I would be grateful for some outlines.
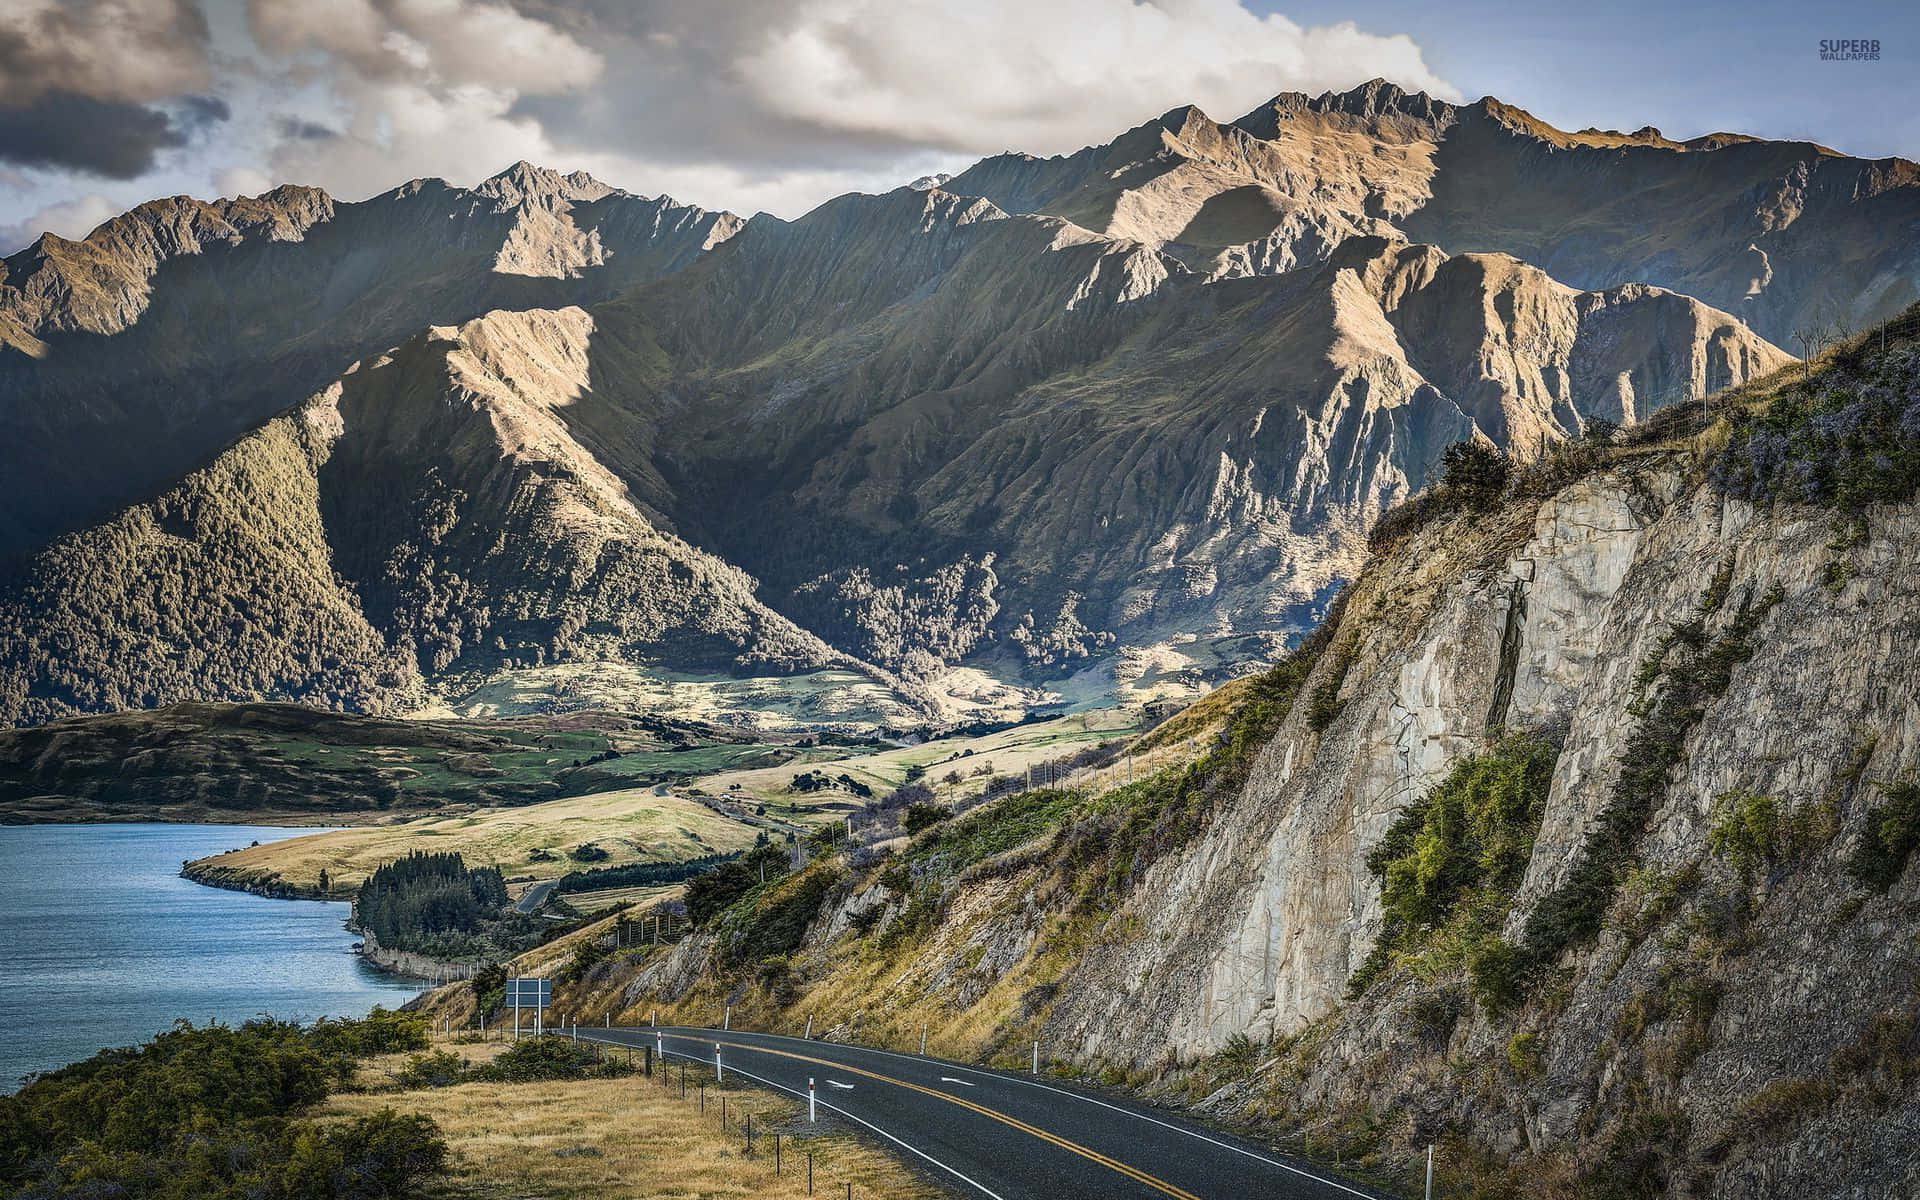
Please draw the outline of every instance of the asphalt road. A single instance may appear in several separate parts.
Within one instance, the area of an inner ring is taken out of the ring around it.
[[[525,914],[537,911],[547,896],[557,884],[558,880],[549,880],[537,883],[531,886],[514,907],[517,912]]]
[[[578,1037],[625,1046],[662,1045],[667,1057],[713,1066],[716,1043],[726,1072],[804,1098],[812,1081],[823,1120],[834,1113],[880,1136],[943,1177],[960,1193],[1006,1200],[1107,1200],[1124,1197],[1188,1200],[1372,1200],[1382,1194],[1238,1140],[1157,1112],[1023,1075],[985,1070],[930,1058],[759,1033],[673,1027],[659,1029],[580,1029]]]

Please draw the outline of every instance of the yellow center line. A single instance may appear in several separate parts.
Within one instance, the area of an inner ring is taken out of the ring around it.
[[[906,1088],[953,1104],[1009,1126],[1055,1146],[1100,1164],[1178,1200],[1202,1200],[1197,1195],[1132,1166],[1075,1142],[968,1099],[881,1073],[833,1061],[754,1044],[718,1039],[715,1044],[810,1063]],[[680,1036],[680,1040],[705,1041],[709,1039]]]

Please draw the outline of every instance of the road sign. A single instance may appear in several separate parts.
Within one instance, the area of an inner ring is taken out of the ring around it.
[[[510,1007],[521,1008],[545,1008],[551,1006],[551,980],[546,978],[517,978],[506,981],[505,1005]]]

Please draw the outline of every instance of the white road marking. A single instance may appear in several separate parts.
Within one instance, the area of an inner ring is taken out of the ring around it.
[[[855,1085],[850,1084],[831,1079],[827,1079],[829,1086],[846,1090],[853,1090]]]
[[[939,1081],[945,1083],[953,1083],[971,1087],[976,1086],[973,1082],[966,1080],[950,1077],[942,1076]]]
[[[975,1074],[1036,1088],[1072,1099],[1079,1100],[1150,1123],[1314,1181],[1365,1200],[1374,1200],[1374,1195],[1316,1173],[1148,1115],[1075,1092],[1030,1080],[1022,1076],[982,1071],[973,1071],[958,1064],[948,1064]],[[894,1058],[925,1062],[911,1055],[849,1043],[827,1043]],[[787,1041],[800,1040],[776,1034],[761,1034],[761,1036]]]
[[[875,1124],[826,1101],[817,1101],[818,1105],[857,1123],[954,1176],[992,1200],[1006,1200],[1002,1196],[966,1174]],[[736,1067],[736,1073],[775,1089],[803,1099],[805,1094],[799,1090]],[[676,1054],[695,1062],[703,1062],[703,1058],[668,1049],[665,1054]],[[622,1044],[611,1039],[593,1038],[617,1045]]]

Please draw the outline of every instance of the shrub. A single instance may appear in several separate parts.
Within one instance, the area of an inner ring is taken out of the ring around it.
[[[459,1081],[466,1065],[463,1059],[449,1051],[440,1050],[411,1056],[394,1076],[402,1087],[410,1089],[448,1086]]]
[[[1806,814],[1786,808],[1777,798],[1738,788],[1722,794],[1714,803],[1708,845],[1716,853],[1726,858],[1743,880],[1750,883],[1756,871],[1800,854],[1812,834]]]
[[[605,1056],[592,1044],[550,1034],[517,1041],[491,1062],[471,1069],[470,1078],[511,1083],[617,1077],[629,1074],[632,1069],[622,1060]]]
[[[86,1061],[37,1077],[14,1096],[0,1097],[0,1188],[24,1197],[137,1196],[185,1200],[198,1197],[348,1197],[377,1200],[414,1194],[417,1177],[441,1169],[446,1151],[431,1120],[384,1113],[323,1127],[291,1116],[326,1097],[332,1083],[348,1075],[350,1064],[329,1057],[355,1046],[392,1044],[413,1027],[392,1021],[331,1023],[313,1029],[264,1019],[238,1027],[179,1025],[141,1047],[106,1051]]]
[[[1920,352],[1905,348],[1855,364],[1836,364],[1802,384],[1782,389],[1758,416],[1739,415],[1731,437],[1710,466],[1709,481],[1723,493],[1762,504],[1797,502],[1857,513],[1874,503],[1903,501],[1920,491]]]
[[[932,803],[913,803],[906,808],[903,820],[903,828],[908,835],[914,835],[947,819],[950,814],[945,807]]]
[[[1367,857],[1368,870],[1381,882],[1383,926],[1373,954],[1349,982],[1350,994],[1358,995],[1383,973],[1395,954],[1413,953],[1435,941],[1439,930],[1466,954],[1478,999],[1502,1008],[1510,999],[1512,962],[1494,934],[1503,920],[1526,867],[1544,810],[1559,747],[1541,735],[1510,735],[1486,751],[1459,759],[1434,789],[1402,811]]]
[[[1864,835],[1849,864],[1850,873],[1858,883],[1876,892],[1885,893],[1900,878],[1915,848],[1920,846],[1920,783],[1905,782],[1888,788],[1886,802],[1870,810]]]
[[[1442,454],[1442,485],[1450,496],[1470,505],[1478,507],[1489,505],[1498,500],[1506,487],[1512,464],[1503,452],[1483,442],[1462,441],[1449,446]]]
[[[1542,1073],[1544,1065],[1544,1053],[1538,1034],[1526,1032],[1516,1034],[1509,1040],[1506,1051],[1508,1062],[1516,1074],[1523,1078],[1536,1078]]]

